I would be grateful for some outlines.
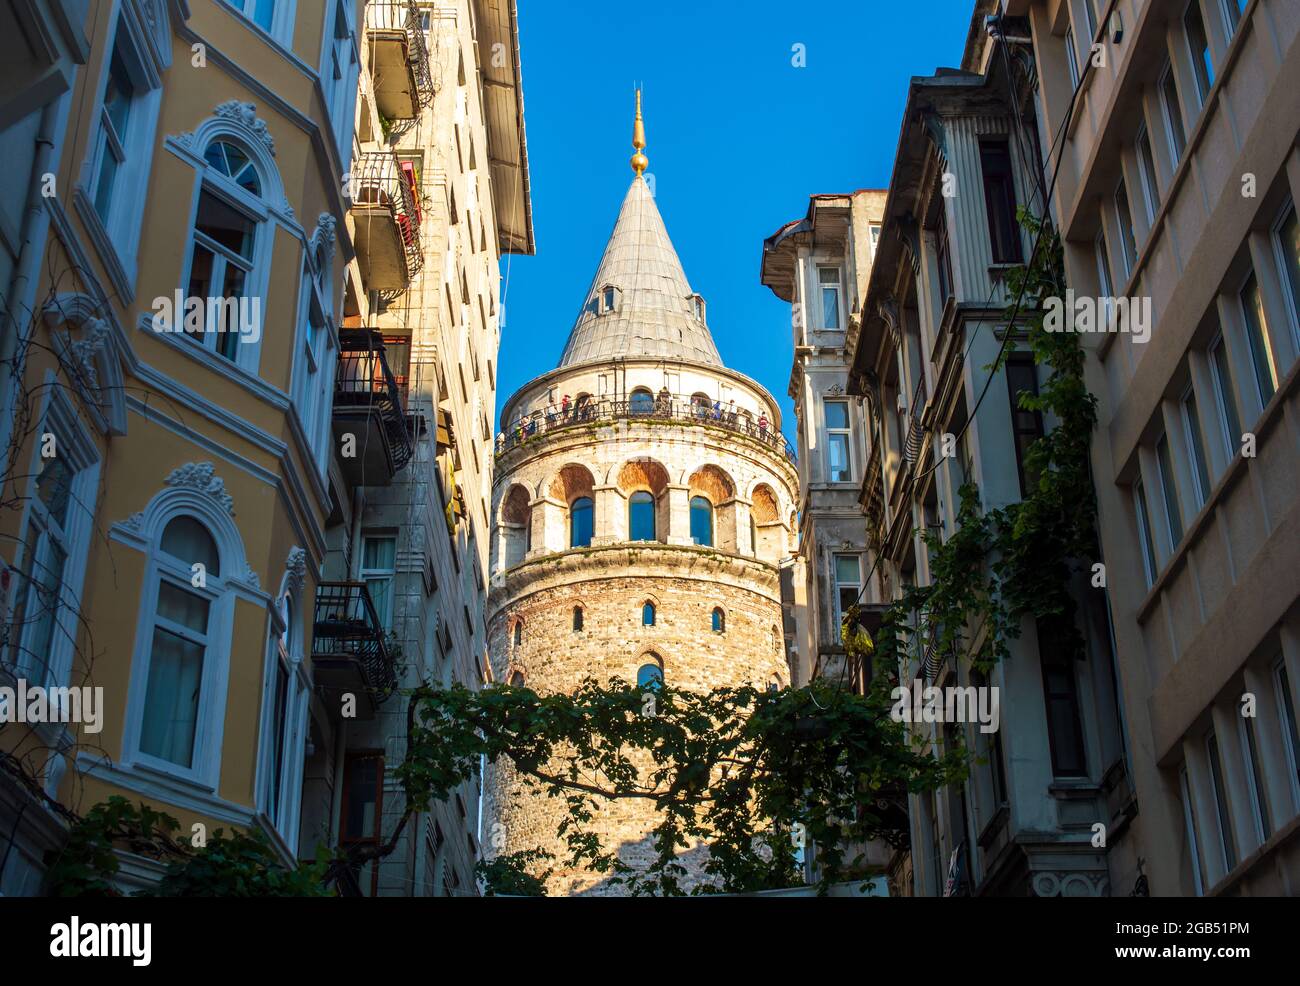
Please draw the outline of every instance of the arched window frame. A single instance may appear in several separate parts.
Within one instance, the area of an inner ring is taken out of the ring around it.
[[[712,609],[711,616],[711,628],[714,633],[725,634],[726,630],[726,612],[721,606],[716,606]]]
[[[641,608],[641,625],[644,627],[653,627],[657,626],[657,605],[654,600],[648,599],[643,601]]]
[[[572,612],[572,632],[577,633],[583,632],[585,627],[585,611],[582,605],[574,605]]]
[[[124,730],[122,767],[146,767],[209,795],[215,792],[219,781],[236,598],[243,598],[262,606],[270,605],[270,597],[259,589],[247,565],[241,536],[233,520],[233,510],[220,480],[210,476],[205,484],[193,480],[182,468],[169,477],[169,488],[155,495],[143,512],[127,523],[113,527],[114,538],[136,546],[146,554]],[[164,580],[174,582],[209,601],[208,624],[191,762],[187,767],[147,753],[140,749],[159,587]],[[193,570],[161,551],[161,537],[168,523],[186,513],[204,525],[216,544],[221,566],[220,576],[209,577],[203,587],[192,587]]]
[[[511,627],[511,646],[516,648],[522,645],[522,641],[524,621],[521,619],[516,619]]]
[[[658,505],[653,493],[647,490],[636,490],[629,495],[628,502],[628,540],[633,541],[658,541],[657,509]],[[634,533],[634,506],[648,504],[650,529],[650,536],[638,538]]]
[[[167,137],[165,146],[196,170],[179,287],[182,298],[188,297],[196,242],[196,225],[201,204],[206,195],[244,215],[255,226],[243,296],[257,300],[260,324],[235,346],[233,360],[218,353],[219,333],[207,332],[201,337],[184,333],[184,311],[167,313],[172,307],[168,299],[155,299],[155,315],[144,318],[158,338],[176,345],[185,354],[261,393],[266,385],[257,379],[268,296],[276,225],[282,226],[301,242],[307,238],[285,196],[282,180],[274,160],[274,141],[264,120],[257,118],[255,105],[231,100],[216,106],[214,113],[191,132]],[[247,156],[259,178],[260,195],[253,195],[210,164],[205,156],[210,146],[219,141],[231,143]],[[162,300],[169,302],[158,312]]]
[[[655,399],[654,394],[650,389],[643,387],[637,387],[629,393],[628,414],[638,416],[652,416],[655,412]]]
[[[637,671],[637,687],[656,691],[665,686],[665,671],[663,661],[657,654],[647,653],[641,656]]]
[[[291,551],[278,593],[268,608],[269,641],[264,678],[257,789],[259,793],[258,808],[287,846],[296,852],[302,795],[301,789],[308,724],[308,709],[311,681],[304,654],[307,607],[303,602],[306,561],[305,551],[297,547]],[[277,738],[281,745],[277,765],[276,748]]]
[[[595,507],[594,498],[587,496],[581,496],[574,498],[569,505],[569,548],[586,547],[590,546],[594,537],[595,521]],[[585,540],[579,539],[576,527],[577,512],[584,509],[589,511],[591,516],[590,531]],[[579,503],[585,505],[580,507]]]

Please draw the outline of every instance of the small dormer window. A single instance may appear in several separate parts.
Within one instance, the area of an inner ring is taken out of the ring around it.
[[[612,312],[617,310],[619,292],[617,288],[612,285],[607,285],[601,288],[599,307],[600,314]]]
[[[690,296],[691,311],[694,318],[701,323],[705,323],[706,303],[700,294],[694,294]]]

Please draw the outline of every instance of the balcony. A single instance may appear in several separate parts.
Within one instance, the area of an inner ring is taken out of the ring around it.
[[[385,346],[379,333],[368,330],[342,330],[339,334],[339,353],[333,409],[333,427],[340,466],[346,479],[354,486],[386,486],[411,459],[413,446],[397,384],[385,357]]]
[[[538,436],[568,428],[626,419],[720,428],[742,434],[770,448],[792,464],[796,463],[796,452],[779,431],[769,426],[759,427],[748,413],[720,409],[715,411],[711,405],[694,402],[690,396],[664,394],[644,400],[592,400],[565,408],[558,405],[523,416],[508,430],[497,435],[497,452],[498,456]]]
[[[374,96],[377,108],[386,125],[386,136],[399,135],[412,127],[434,96],[429,57],[420,12],[413,0],[371,0],[366,5],[365,26]]]
[[[345,693],[357,696],[356,719],[372,719],[379,705],[386,701],[397,689],[395,658],[386,641],[386,634],[365,583],[350,581],[325,581],[318,584],[315,605],[312,654],[315,682],[328,695],[327,708],[341,712],[341,698]]]
[[[403,293],[423,265],[423,250],[420,242],[421,206],[417,180],[413,162],[399,160],[392,151],[363,152],[355,158],[348,190],[352,200],[350,210],[354,223],[354,243],[362,279],[367,290],[377,291],[390,300]]]

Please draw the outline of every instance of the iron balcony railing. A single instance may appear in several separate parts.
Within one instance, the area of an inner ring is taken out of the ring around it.
[[[522,416],[497,436],[497,455],[524,444],[540,435],[603,421],[640,420],[718,427],[742,434],[770,447],[792,463],[797,461],[796,452],[780,432],[763,419],[755,420],[749,412],[722,407],[689,396],[663,394],[630,399],[592,399],[567,405],[559,404]]]
[[[426,42],[422,13],[414,0],[371,0],[366,4],[365,23],[367,39],[373,48],[386,42],[396,42],[402,46],[407,77],[396,87],[390,86],[388,79],[375,79],[376,94],[387,122],[387,136],[399,136],[414,126],[435,95],[435,86],[432,78],[430,56]],[[394,88],[405,98],[385,99],[384,95]],[[371,57],[372,70],[379,60]]]
[[[348,190],[354,207],[371,208],[380,207],[388,211],[400,237],[408,281],[422,270],[424,259],[420,235],[422,208],[414,162],[401,160],[390,150],[362,152],[354,158]]]
[[[314,660],[349,659],[357,664],[376,704],[383,702],[395,692],[398,684],[394,657],[387,644],[386,633],[365,583],[358,581],[324,581],[318,584],[315,603],[312,655]]]
[[[339,334],[339,352],[334,400],[334,413],[351,414],[362,412],[378,415],[390,448],[394,472],[404,467],[412,458],[413,446],[399,389],[385,357],[385,346],[378,331],[363,330],[341,330]]]

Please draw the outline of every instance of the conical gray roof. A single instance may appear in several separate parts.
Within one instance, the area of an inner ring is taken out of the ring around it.
[[[616,223],[560,361],[560,367],[623,356],[646,356],[684,359],[721,366],[720,356],[703,319],[696,317],[690,287],[645,179],[638,173],[627,192]],[[617,290],[614,310],[603,312],[602,295],[607,285]]]

